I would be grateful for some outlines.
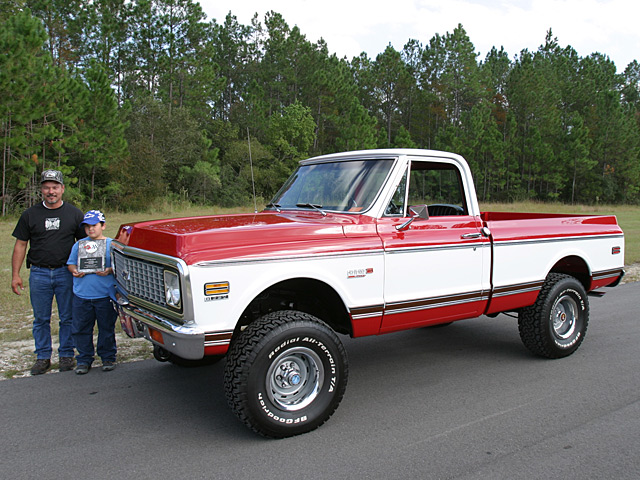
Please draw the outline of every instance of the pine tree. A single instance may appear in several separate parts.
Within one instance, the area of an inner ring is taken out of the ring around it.
[[[0,95],[3,99],[0,105],[0,118],[2,122],[3,152],[3,214],[15,203],[30,205],[35,201],[35,172],[51,165],[63,170],[65,159],[56,156],[56,150],[66,134],[64,122],[66,118],[63,103],[67,97],[69,80],[61,69],[54,67],[52,58],[44,48],[48,38],[41,22],[32,16],[28,9],[12,17],[0,26],[0,51],[7,52],[0,57]]]
[[[127,145],[124,135],[125,126],[121,120],[116,98],[105,70],[97,61],[92,61],[85,73],[86,83],[83,99],[83,105],[84,109],[80,134],[83,146],[77,167],[82,177],[89,185],[89,200],[93,203],[96,193],[96,186],[105,187],[108,182],[107,172],[111,163],[119,161],[126,155]]]
[[[129,29],[129,23],[131,12],[131,5],[123,0],[97,0],[90,3],[85,1],[81,15],[84,25],[83,31],[85,40],[81,47],[82,63],[84,67],[88,67],[92,59],[102,65],[112,84],[116,86],[116,94],[119,105],[122,101],[122,81],[126,74],[125,70],[127,50],[127,42],[131,33]]]
[[[379,115],[382,122],[385,125],[387,134],[387,147],[392,145],[393,132],[397,129],[395,120],[400,117],[399,108],[403,98],[406,98],[407,92],[411,89],[413,78],[407,70],[400,53],[390,45],[386,47],[385,51],[377,56],[373,68],[372,72],[374,79],[374,95],[378,100],[379,110],[373,113]]]

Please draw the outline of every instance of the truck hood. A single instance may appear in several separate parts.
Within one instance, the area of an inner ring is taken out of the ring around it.
[[[374,219],[363,215],[328,214],[324,216],[319,212],[292,212],[270,213],[224,215],[156,220],[122,225],[116,238],[118,242],[130,247],[143,249],[182,259],[188,264],[210,261],[256,258],[275,255],[290,255],[326,253],[349,250],[348,244],[354,244],[353,248],[362,249],[361,239],[375,240],[370,248],[380,247]]]

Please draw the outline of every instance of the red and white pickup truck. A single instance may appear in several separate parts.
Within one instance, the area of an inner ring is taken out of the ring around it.
[[[142,336],[153,342],[155,358],[180,364],[204,362],[226,355],[224,382],[228,402],[239,418],[253,430],[268,437],[284,437],[307,432],[324,423],[336,409],[345,391],[348,372],[347,354],[337,334],[359,337],[429,326],[504,312],[516,312],[521,340],[533,354],[555,359],[574,353],[584,339],[589,317],[588,291],[618,284],[624,273],[624,237],[615,217],[480,212],[470,169],[462,156],[444,152],[408,149],[358,151],[323,156],[301,161],[298,168],[263,212],[151,221],[122,226],[112,246],[121,322],[130,336]]]

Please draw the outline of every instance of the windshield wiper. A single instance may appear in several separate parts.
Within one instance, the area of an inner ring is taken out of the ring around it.
[[[296,207],[301,208],[309,208],[314,209],[320,212],[323,216],[324,216],[328,215],[322,210],[322,205],[315,204],[309,203],[300,203],[296,204]]]
[[[266,205],[266,208],[275,208],[275,210],[279,213],[281,212],[280,207],[281,209],[281,205],[279,204],[274,203],[270,203]]]

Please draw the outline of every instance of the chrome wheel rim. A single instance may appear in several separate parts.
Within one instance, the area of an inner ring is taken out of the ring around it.
[[[578,306],[576,302],[572,297],[565,295],[559,299],[556,303],[552,314],[554,334],[560,339],[565,340],[571,338],[574,334],[576,330],[578,318]]]
[[[324,381],[324,368],[320,358],[313,350],[303,347],[296,347],[281,353],[272,363],[267,373],[267,393],[274,405],[286,411],[295,411],[304,408],[313,402],[319,393]]]

